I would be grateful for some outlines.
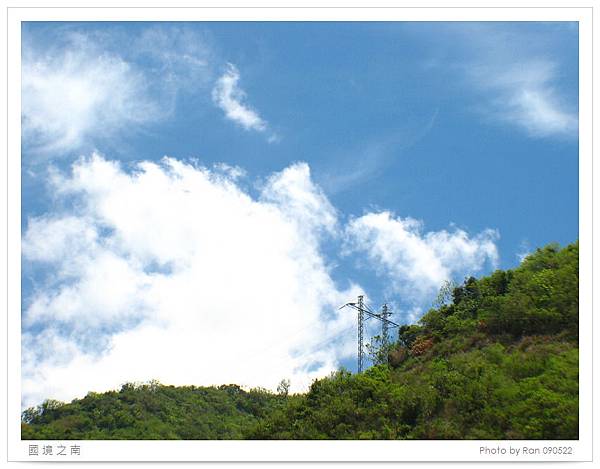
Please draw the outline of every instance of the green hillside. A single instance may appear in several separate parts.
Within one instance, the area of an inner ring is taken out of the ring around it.
[[[152,382],[144,384],[124,384],[120,390],[103,393],[90,393],[82,399],[77,399],[68,404],[62,404],[56,401],[47,401],[36,409],[30,409],[24,412],[22,430],[22,439],[244,439],[245,432],[277,407],[282,405],[285,398],[260,389],[247,392],[234,385],[227,385],[216,387],[197,387],[193,386],[177,387]]]
[[[481,279],[469,278],[460,286],[445,285],[435,307],[416,324],[401,327],[395,344],[382,348],[375,340],[369,350],[377,364],[359,375],[342,370],[314,382],[306,394],[287,395],[285,390],[277,394],[259,389],[245,391],[234,385],[215,387],[175,387],[152,383],[141,385],[124,385],[121,390],[99,394],[93,393],[67,404],[50,401],[23,412],[22,435],[24,439],[412,439],[578,439],[578,242],[561,249],[558,245],[550,245],[531,254],[515,270],[499,271]]]

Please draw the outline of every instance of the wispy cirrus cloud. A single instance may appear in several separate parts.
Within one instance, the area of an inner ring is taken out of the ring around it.
[[[435,109],[428,120],[416,124],[410,123],[404,128],[398,128],[389,134],[370,141],[358,147],[348,149],[336,147],[337,157],[345,159],[345,164],[340,166],[337,158],[329,167],[325,164],[319,180],[320,184],[327,190],[328,194],[335,194],[348,190],[358,183],[363,183],[380,175],[391,162],[396,157],[401,153],[405,152],[424,138],[434,126],[440,109]]]
[[[505,27],[496,24],[489,27],[482,25],[465,30],[465,38],[469,39],[475,51],[473,59],[467,61],[464,68],[467,78],[479,93],[482,99],[479,110],[492,121],[501,122],[519,128],[532,137],[557,137],[576,138],[578,134],[578,104],[575,93],[569,94],[560,81],[560,77],[568,72],[577,74],[577,70],[568,70],[569,65],[559,62],[552,49],[559,46],[554,42],[551,30],[546,29],[526,34],[519,29],[518,24]]]
[[[267,132],[269,127],[267,121],[262,118],[256,110],[246,103],[246,92],[239,86],[240,74],[238,69],[234,64],[228,63],[225,72],[220,76],[216,82],[212,92],[213,101],[225,114],[225,118],[232,121],[246,130],[251,130],[259,132]],[[268,137],[269,141],[276,141],[278,137],[272,133]]]
[[[536,137],[559,136],[577,136],[578,128],[578,117],[573,105],[569,105],[554,84],[558,75],[558,65],[553,61],[543,59],[507,64],[486,64],[470,67],[468,76],[478,88],[489,95],[488,101],[481,106],[481,110],[491,118],[520,127],[530,135]]]
[[[528,24],[493,22],[478,23],[445,23],[435,27],[435,34],[428,36],[430,49],[428,57],[423,60],[424,69],[457,78],[456,83],[465,94],[465,105],[472,108],[490,123],[509,125],[535,138],[551,137],[576,138],[578,134],[578,114],[577,89],[565,84],[565,76],[577,76],[577,63],[565,63],[558,59],[565,56],[554,51],[566,45],[557,42],[564,39],[564,34],[558,35],[553,34],[556,28],[576,35],[577,27],[574,23],[541,24],[537,29]],[[407,26],[405,30],[422,35],[433,31],[431,24]]]

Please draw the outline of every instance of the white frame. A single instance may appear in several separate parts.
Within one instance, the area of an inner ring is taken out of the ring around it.
[[[21,248],[20,189],[20,21],[97,21],[101,20],[158,21],[248,21],[257,20],[280,21],[323,21],[327,20],[356,21],[578,21],[580,35],[579,96],[580,167],[579,179],[580,221],[580,439],[575,441],[274,441],[67,441],[65,445],[78,444],[81,448],[81,456],[67,456],[65,460],[88,461],[509,461],[592,461],[592,403],[592,341],[593,333],[592,310],[592,227],[593,168],[592,159],[592,19],[594,14],[591,0],[580,2],[584,7],[542,7],[458,8],[276,8],[159,8],[155,7],[101,8],[23,8],[16,5],[6,10],[7,40],[7,167],[2,179],[7,182],[7,276],[5,284],[7,301],[7,342],[7,440],[9,461],[24,461],[57,460],[57,457],[27,456],[28,445],[37,443],[20,439],[20,350],[21,312],[20,259]],[[509,447],[572,446],[575,450],[572,456],[543,455],[527,457],[510,455]],[[480,446],[499,446],[507,449],[507,455],[481,456]]]

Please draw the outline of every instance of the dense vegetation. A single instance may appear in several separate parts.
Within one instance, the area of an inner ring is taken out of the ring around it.
[[[469,278],[460,286],[446,284],[435,305],[417,324],[400,327],[397,342],[387,347],[371,347],[371,353],[377,364],[359,375],[342,370],[314,382],[306,394],[287,395],[285,385],[277,395],[264,390],[245,391],[234,385],[215,388],[163,386],[157,383],[142,385],[124,385],[121,390],[100,394],[91,393],[83,399],[64,404],[48,401],[23,413],[22,434],[23,439],[218,439],[397,439],[578,439],[578,242],[561,249],[556,244],[539,249],[512,271],[498,271],[481,279]]]
[[[126,383],[120,390],[103,393],[90,393],[82,399],[77,399],[68,404],[48,400],[36,408],[28,409],[23,414],[22,439],[242,439],[246,430],[269,413],[285,399],[285,394],[278,395],[259,389],[246,392],[236,385],[227,385],[216,387],[198,387],[192,386],[178,387],[162,385],[156,382],[143,384]]]

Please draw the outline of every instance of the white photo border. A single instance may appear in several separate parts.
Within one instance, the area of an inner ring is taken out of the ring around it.
[[[26,21],[348,21],[579,21],[579,228],[580,250],[580,325],[579,440],[450,441],[430,440],[408,441],[178,441],[63,441],[66,446],[77,445],[81,447],[81,456],[67,456],[64,460],[77,461],[519,461],[592,461],[593,422],[592,375],[593,343],[593,158],[593,96],[592,89],[593,53],[593,1],[587,0],[582,7],[462,7],[458,8],[402,7],[244,7],[240,8],[222,7],[64,7],[46,8],[6,7],[7,39],[7,161],[6,165],[7,203],[7,277],[6,281],[7,313],[7,448],[9,461],[56,461],[56,457],[28,456],[29,444],[61,444],[56,441],[22,441],[20,432],[21,370],[21,203],[20,76],[21,50],[20,46],[21,22]],[[569,446],[574,448],[573,455],[510,455],[510,447],[526,447]],[[483,446],[506,449],[507,454],[481,455],[479,449]]]

